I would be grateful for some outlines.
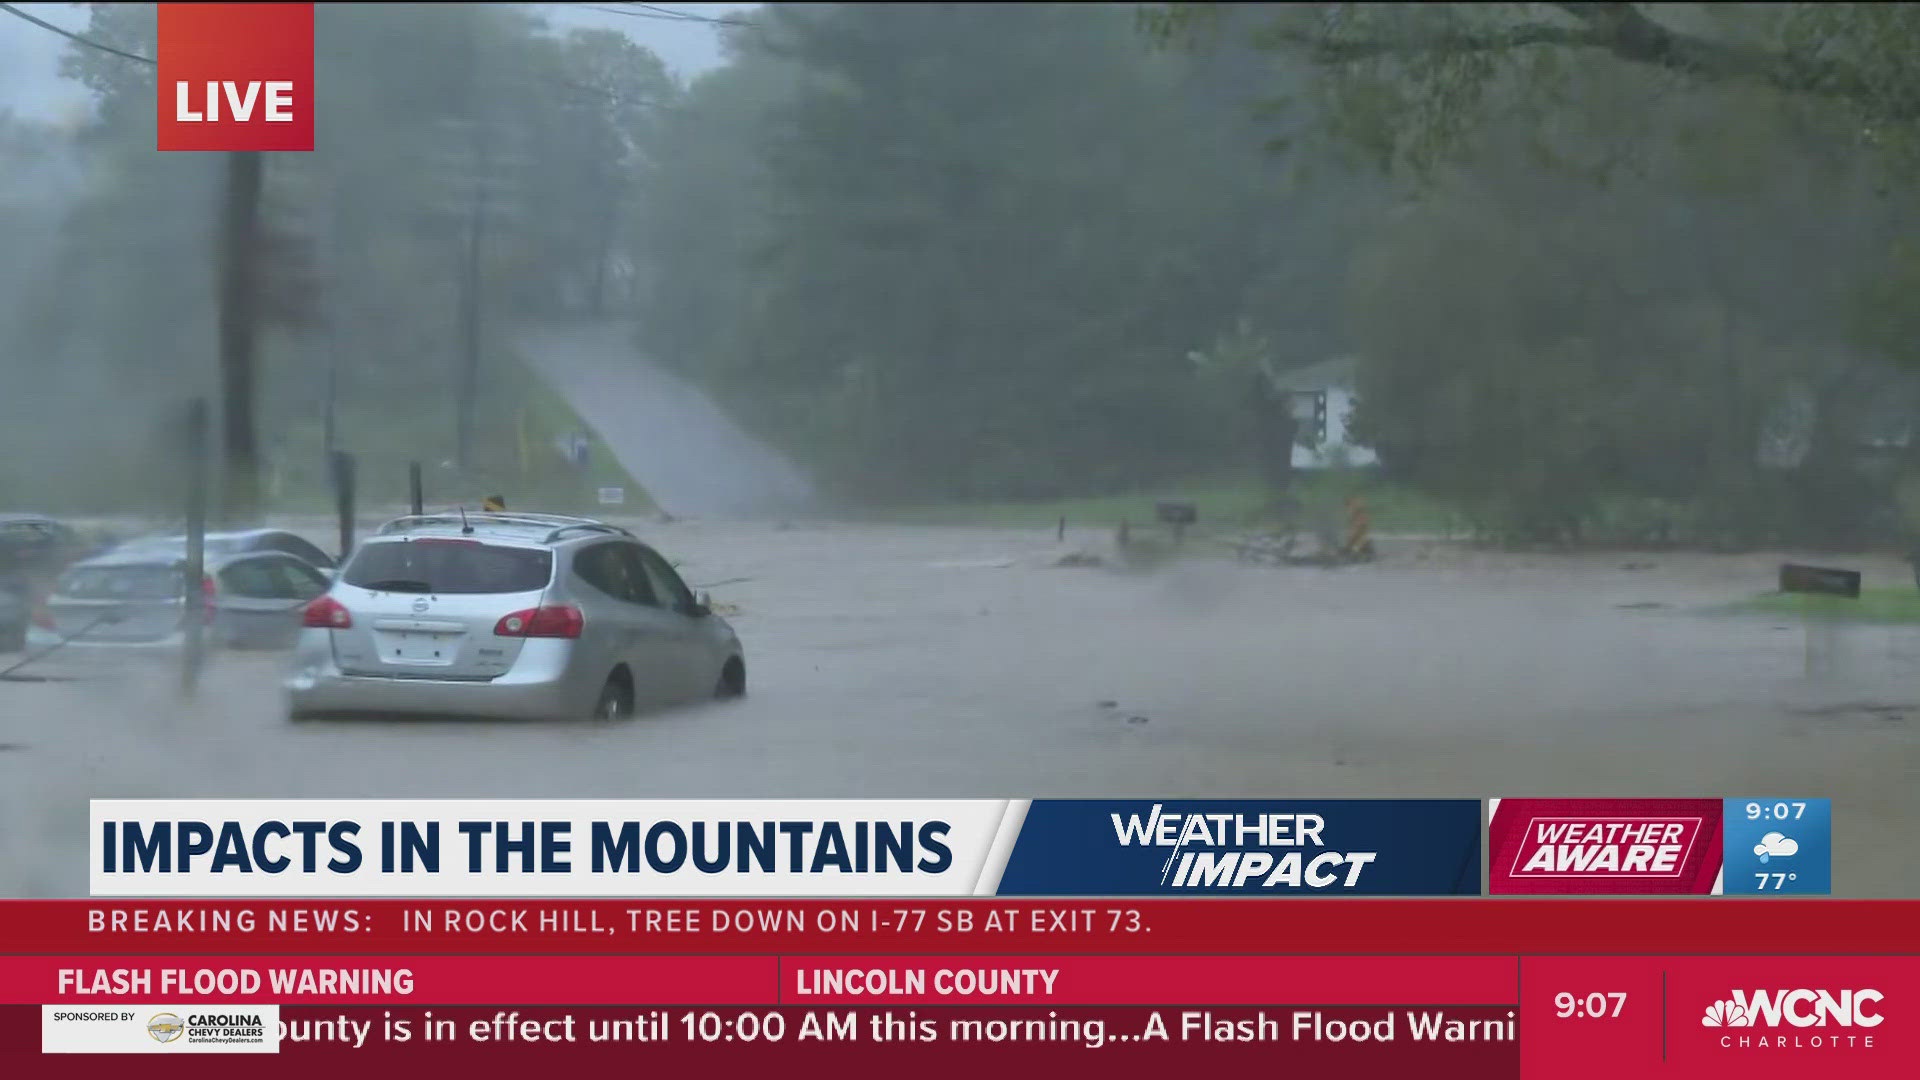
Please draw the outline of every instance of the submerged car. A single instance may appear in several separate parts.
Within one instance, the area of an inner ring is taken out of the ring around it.
[[[502,513],[405,517],[389,523],[355,551],[326,595],[309,605],[288,688],[292,716],[344,713],[421,714],[526,719],[628,716],[641,709],[744,694],[747,668],[735,630],[692,593],[666,559],[622,528],[586,518]]]
[[[24,589],[14,582],[0,578],[0,653],[18,652],[24,650],[27,645],[30,605]]]
[[[36,649],[55,646],[81,651],[97,647],[170,647],[184,643],[191,605],[199,605],[204,613],[205,641],[212,646],[240,649],[289,649],[298,641],[306,604],[325,593],[331,582],[328,571],[280,550],[229,550],[208,536],[201,582],[189,582],[184,543],[136,542],[74,565],[62,574],[35,616],[29,644]]]
[[[48,590],[56,575],[73,561],[88,553],[89,545],[74,528],[53,518],[36,514],[10,513],[0,515],[0,590],[24,598],[29,605]],[[4,651],[8,633],[7,623],[0,623],[0,651]]]
[[[293,532],[277,529],[260,528],[245,530],[207,533],[203,539],[204,552],[207,558],[276,552],[289,555],[321,570],[332,570],[336,561],[320,548]],[[131,539],[111,549],[115,552],[130,552],[154,549],[185,549],[186,537],[178,535]]]

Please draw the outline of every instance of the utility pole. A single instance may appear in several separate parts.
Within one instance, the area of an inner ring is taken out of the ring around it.
[[[221,395],[224,498],[222,510],[230,519],[247,520],[258,510],[260,465],[254,413],[256,296],[254,287],[259,269],[259,215],[263,186],[263,162],[259,152],[232,152],[227,155],[221,250],[221,279],[219,305],[219,362]]]
[[[330,287],[321,308],[321,331],[326,352],[326,382],[323,421],[323,453],[329,461],[338,447],[338,423],[337,416],[342,358],[340,338],[343,306],[340,293],[347,278],[341,267],[340,240],[344,197],[338,186],[317,204],[325,208],[321,220],[319,251],[322,259],[322,275]]]
[[[490,163],[486,121],[477,119],[472,128],[476,179],[467,217],[460,294],[460,355],[457,387],[456,460],[461,472],[468,470],[472,462],[472,446],[476,424],[481,342],[483,248],[488,212],[489,185],[485,181]]]
[[[466,37],[464,82],[466,107],[460,115],[446,117],[440,125],[446,140],[435,142],[436,170],[444,177],[449,199],[439,210],[451,224],[455,261],[453,279],[457,284],[454,369],[456,464],[464,472],[474,465],[474,447],[479,418],[485,330],[487,245],[502,226],[512,228],[511,217],[518,212],[510,175],[528,165],[520,125],[499,115],[503,105],[524,97],[507,77],[488,68],[484,24],[472,10],[463,23]]]

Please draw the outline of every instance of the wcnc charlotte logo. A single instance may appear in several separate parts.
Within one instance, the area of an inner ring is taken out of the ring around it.
[[[1864,988],[1840,990],[1796,988],[1768,990],[1734,990],[1724,999],[1713,1001],[1705,1009],[1700,1022],[1704,1028],[1731,1029],[1762,1029],[1756,1034],[1721,1034],[1718,1044],[1725,1049],[1873,1048],[1873,1034],[1856,1034],[1853,1029],[1874,1029],[1886,1020],[1879,1008],[1885,997],[1878,989]]]
[[[1153,803],[1144,819],[1138,814],[1110,814],[1115,834],[1122,847],[1160,847],[1168,851],[1159,868],[1161,885],[1176,888],[1356,888],[1364,869],[1377,858],[1378,852],[1347,852],[1320,850],[1310,856],[1302,848],[1324,849],[1326,821],[1321,814],[1221,812],[1183,814],[1169,811],[1164,803]]]

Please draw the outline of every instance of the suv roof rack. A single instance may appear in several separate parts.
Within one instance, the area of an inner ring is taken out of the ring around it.
[[[630,535],[625,529],[592,519],[574,516],[511,512],[456,512],[402,516],[384,523],[375,535],[390,535],[424,526],[464,526],[489,524],[514,526],[551,528],[545,542],[550,542],[565,531],[577,528],[588,528],[617,534]]]

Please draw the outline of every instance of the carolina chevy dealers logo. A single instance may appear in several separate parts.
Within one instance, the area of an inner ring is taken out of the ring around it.
[[[1722,1034],[1718,1043],[1725,1049],[1760,1049],[1874,1047],[1873,1035],[1852,1030],[1877,1028],[1885,1019],[1878,1009],[1885,996],[1875,988],[1832,990],[1819,987],[1746,991],[1737,989],[1723,999],[1707,1005],[1699,1023],[1706,1028],[1763,1029],[1756,1033]]]
[[[42,1053],[160,1053],[277,1053],[281,1039],[279,1005],[169,1005],[125,1006],[108,1009],[68,1005],[42,1006]]]
[[[1721,803],[1717,800],[1552,800],[1510,799],[1495,801],[1490,827],[1490,891],[1497,894],[1706,893],[1714,890],[1721,863]]]

